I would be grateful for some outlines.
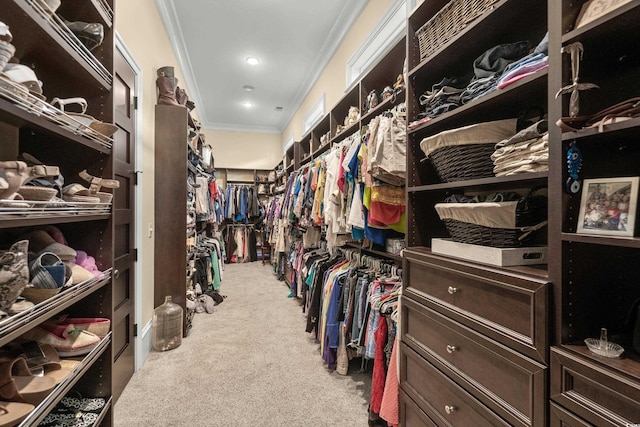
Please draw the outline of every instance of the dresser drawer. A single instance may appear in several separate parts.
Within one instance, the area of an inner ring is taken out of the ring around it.
[[[572,352],[556,347],[552,347],[550,368],[551,382],[551,389],[550,396],[552,400],[587,422],[597,426],[616,426],[637,425],[640,421],[640,383],[622,376],[611,370]]]
[[[399,395],[400,424],[404,427],[438,427],[418,406],[406,393],[400,390]]]
[[[400,374],[401,389],[420,406],[427,416],[441,426],[469,426],[478,427],[501,426],[509,426],[509,424],[495,414],[435,368],[418,354],[403,343],[401,343]]]
[[[467,262],[434,255],[428,252],[405,250],[406,268],[403,294],[461,323],[466,325],[499,342],[535,360],[547,363],[548,357],[548,282],[540,278],[519,274],[509,270],[486,266],[481,266]]]
[[[588,423],[561,407],[551,402],[550,407],[550,427],[594,427]]]
[[[546,398],[546,366],[524,357],[503,345],[487,338],[465,326],[461,325],[430,309],[407,299],[402,300],[402,341],[455,381],[488,407],[514,426],[545,426]]]

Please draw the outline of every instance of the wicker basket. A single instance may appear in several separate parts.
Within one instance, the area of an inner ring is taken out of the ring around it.
[[[490,157],[495,151],[495,143],[488,144],[478,144],[451,146],[444,147],[437,149],[431,153],[429,157],[435,170],[442,181],[449,182],[471,179],[494,177],[494,164]]]
[[[452,0],[439,11],[416,32],[420,50],[420,59],[423,60],[444,45],[462,30],[471,22],[480,16],[499,0]]]
[[[494,177],[494,164],[491,157],[495,150],[496,143],[515,134],[517,126],[517,119],[505,119],[495,121],[478,123],[454,129],[447,130],[425,138],[421,141],[420,146],[426,157],[430,159],[437,173],[442,181],[449,182],[471,179]]]
[[[516,202],[507,202],[491,203],[493,211],[489,209],[483,212],[492,212],[495,218],[484,218],[483,221],[470,222],[469,218],[473,216],[468,213],[473,209],[483,209],[484,203],[449,204],[445,203],[437,204],[436,209],[453,241],[463,243],[502,248],[510,248],[527,246],[536,240],[536,232],[547,224],[547,197],[542,195],[533,194],[543,187],[535,187],[527,195]],[[486,224],[494,222],[498,224],[503,223],[496,218],[499,216],[512,221],[512,226],[508,227],[490,226]],[[443,208],[447,208],[448,212],[443,214]]]

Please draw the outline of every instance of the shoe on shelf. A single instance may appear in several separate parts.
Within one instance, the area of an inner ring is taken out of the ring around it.
[[[45,322],[27,332],[23,335],[23,339],[38,341],[41,345],[46,344],[51,345],[61,357],[70,357],[86,355],[98,345],[101,339],[96,335],[90,332],[79,329],[72,325],[60,325],[49,322]]]
[[[11,427],[19,424],[35,407],[34,405],[27,403],[16,402],[0,401],[0,427]]]
[[[73,360],[61,360],[58,354],[54,348],[47,344],[40,344],[34,341],[25,341],[23,342],[12,342],[0,349],[0,360],[5,361],[20,357],[25,360],[32,375],[40,377],[48,377],[53,379],[56,385],[61,383],[80,362]]]
[[[7,360],[0,362],[0,400],[29,403],[33,405],[38,405],[51,391],[55,386],[55,380],[50,377],[33,376],[29,368],[25,359],[21,357]]]
[[[102,338],[108,334],[110,330],[110,320],[106,318],[79,318],[69,317],[66,315],[62,315],[56,318],[50,319],[50,322],[55,324],[67,326],[72,325],[81,330],[89,332],[96,335],[101,338]]]

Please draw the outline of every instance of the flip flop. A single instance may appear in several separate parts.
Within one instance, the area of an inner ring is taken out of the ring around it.
[[[35,408],[33,404],[14,402],[0,401],[0,427],[11,427],[18,424]]]

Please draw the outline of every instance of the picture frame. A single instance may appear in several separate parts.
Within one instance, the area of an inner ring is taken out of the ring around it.
[[[576,234],[587,234],[634,237],[636,213],[640,177],[617,177],[613,178],[583,179],[580,208]]]
[[[599,18],[609,12],[627,3],[629,3],[633,0],[590,0],[584,3],[576,20],[575,29],[579,28]]]

